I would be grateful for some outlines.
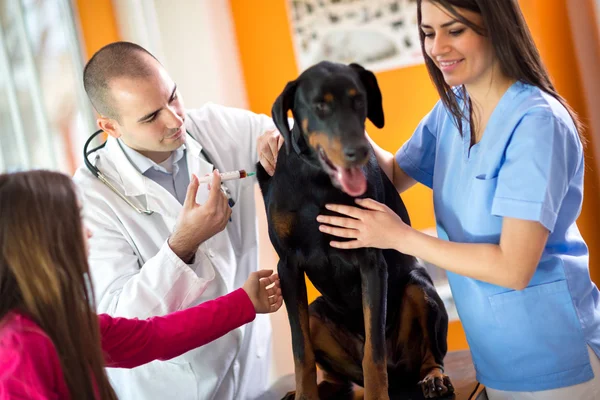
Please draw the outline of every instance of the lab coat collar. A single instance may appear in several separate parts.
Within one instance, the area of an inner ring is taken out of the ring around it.
[[[106,148],[108,157],[114,164],[117,173],[123,186],[125,196],[135,197],[146,193],[145,186],[145,181],[147,178],[143,176],[133,164],[129,160],[127,156],[119,144],[117,139],[109,136],[106,143]]]
[[[168,191],[158,184],[145,176],[133,165],[115,138],[109,137],[107,140],[106,148],[109,157],[114,164],[115,171],[123,186],[124,194],[129,197],[145,196],[146,200],[147,208],[164,215],[169,214],[177,215],[181,209],[181,205]],[[186,159],[189,175],[194,174],[200,177],[210,173],[213,169],[213,165],[206,160],[201,155],[202,146],[190,135],[186,136]],[[205,202],[208,195],[208,189],[201,187],[198,191],[196,201],[201,204]]]
[[[118,140],[120,146],[130,161],[142,174],[146,174],[148,170],[153,168],[164,173],[168,173],[168,171],[161,165],[157,163],[135,150],[126,145],[122,140]],[[172,164],[175,165],[185,156],[184,152],[187,146],[183,143],[180,147],[174,150],[170,156],[172,159]]]

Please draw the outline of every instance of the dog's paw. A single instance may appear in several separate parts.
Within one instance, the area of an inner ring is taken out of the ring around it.
[[[419,382],[425,398],[439,398],[447,396],[454,393],[454,388],[448,376],[443,374],[438,368],[434,368],[429,374],[427,374],[423,380]]]

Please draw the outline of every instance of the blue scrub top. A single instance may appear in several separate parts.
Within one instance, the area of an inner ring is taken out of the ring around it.
[[[593,377],[586,344],[600,357],[600,304],[599,291],[589,276],[587,247],[576,225],[576,220],[581,211],[585,168],[582,145],[569,113],[556,99],[536,87],[516,81],[504,94],[490,118],[481,140],[470,148],[469,121],[463,121],[465,134],[461,136],[450,114],[440,101],[422,121],[413,135],[397,152],[396,159],[399,165],[409,176],[433,189],[434,205],[438,237],[455,242],[499,244],[503,216],[541,222],[551,233],[533,278],[526,290],[516,291],[448,272],[453,295],[468,341],[479,380],[482,384],[498,390],[519,391],[547,390],[581,383]]]

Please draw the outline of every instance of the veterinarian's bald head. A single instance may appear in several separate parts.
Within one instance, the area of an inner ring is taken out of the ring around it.
[[[100,115],[117,120],[119,119],[119,113],[114,99],[111,95],[111,81],[117,78],[144,78],[153,74],[157,67],[162,68],[161,64],[152,54],[142,47],[136,44],[128,42],[114,42],[98,50],[88,62],[84,68],[83,81],[85,90],[93,106]]]

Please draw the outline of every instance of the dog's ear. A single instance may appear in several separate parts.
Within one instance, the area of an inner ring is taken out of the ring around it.
[[[367,114],[368,119],[378,128],[382,128],[384,125],[384,116],[382,104],[382,95],[376,78],[374,74],[360,65],[355,63],[353,63],[348,66],[356,71],[367,93],[367,103],[368,107]]]
[[[289,81],[287,84],[282,93],[278,96],[273,105],[271,112],[272,118],[278,130],[283,136],[286,149],[286,154],[288,154],[292,146],[292,137],[288,122],[288,110],[292,109],[294,105],[294,101],[297,84],[297,81]]]

